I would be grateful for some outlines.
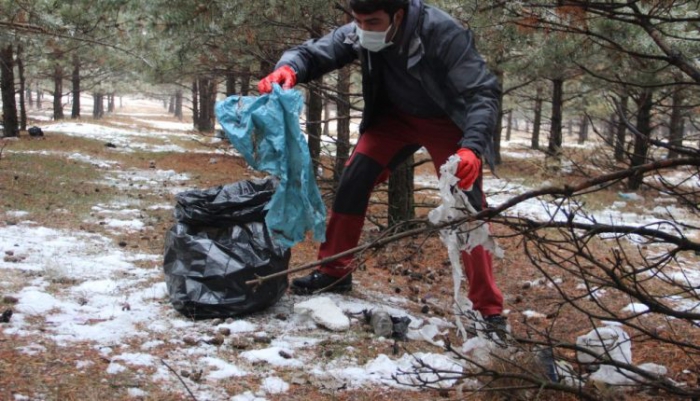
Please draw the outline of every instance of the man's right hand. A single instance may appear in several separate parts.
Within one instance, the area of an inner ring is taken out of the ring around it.
[[[283,89],[291,89],[296,83],[296,74],[291,67],[284,65],[279,68],[261,80],[258,85],[258,90],[260,94],[270,93],[272,90],[272,84],[276,83],[282,86]]]

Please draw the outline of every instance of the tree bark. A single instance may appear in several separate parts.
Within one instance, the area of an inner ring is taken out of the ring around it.
[[[578,139],[578,144],[583,144],[588,140],[589,122],[589,118],[585,115],[581,116],[581,121]]]
[[[685,94],[682,87],[678,87],[674,89],[672,100],[672,107],[669,125],[669,144],[674,147],[681,147],[683,143],[683,132],[684,128],[683,119],[683,106]],[[667,159],[674,159],[679,156],[677,152],[670,148],[667,155]]]
[[[558,159],[561,154],[562,144],[562,120],[563,98],[563,79],[553,79],[552,109],[551,126],[548,148],[549,155]]]
[[[318,175],[318,170],[320,165],[321,141],[321,136],[322,128],[321,124],[323,108],[323,101],[319,87],[324,83],[321,77],[313,82],[313,84],[308,86],[308,96],[306,112],[306,127],[308,138],[308,146],[312,163],[314,174]]]
[[[510,141],[511,139],[512,130],[513,120],[513,112],[511,109],[508,113],[508,118],[506,136],[506,141]]]
[[[30,83],[26,86],[25,91],[25,96],[27,100],[28,104],[30,108],[34,106],[33,96],[31,88],[31,83]]]
[[[80,62],[78,54],[76,52],[73,56],[73,61],[72,80],[71,78],[72,86],[72,96],[73,102],[71,114],[71,119],[78,119],[82,116],[80,111],[81,105],[80,99],[81,93]]]
[[[63,71],[60,65],[57,62],[54,66],[53,81],[54,79],[53,106],[53,117],[55,121],[65,119],[62,102],[63,80]]]
[[[18,45],[16,58],[17,62],[17,66],[19,78],[19,91],[20,100],[19,98],[20,130],[25,132],[27,129],[27,114],[25,102],[25,89],[26,85],[25,72],[23,58],[23,50],[22,45]]]
[[[107,94],[108,105],[107,112],[109,113],[113,113],[115,110],[115,94],[114,92]]]
[[[15,95],[14,76],[13,45],[10,44],[0,49],[0,89],[2,96],[3,109],[2,107],[3,136],[8,137],[15,137],[19,135],[19,128]]]
[[[175,113],[174,111],[175,117],[179,119],[178,120],[182,121],[183,117],[183,95],[182,90],[178,89],[175,94]]]
[[[236,75],[234,72],[230,72],[226,74],[226,97],[228,97],[236,94]]]
[[[634,142],[634,150],[631,158],[630,169],[646,163],[652,129],[651,124],[651,111],[653,104],[653,90],[649,88],[644,88],[637,101],[638,110],[636,126],[638,133],[635,137]],[[635,174],[630,177],[628,181],[628,190],[638,190],[643,183],[643,174]]]
[[[503,91],[499,91],[499,104],[498,113],[496,121],[496,125],[493,134],[494,156],[494,164],[499,166],[502,162],[502,159],[500,150],[501,148],[501,136],[503,113]],[[504,75],[503,71],[499,69],[494,69],[494,74],[502,87],[503,81]]]
[[[250,83],[251,77],[250,66],[246,66],[243,71],[241,75],[240,82],[240,94],[243,96],[248,96],[250,92]]]
[[[101,119],[104,115],[104,94],[100,91],[102,90],[98,90],[93,93],[93,119]]]
[[[617,122],[618,120],[616,131],[616,137],[614,153],[614,157],[617,162],[621,162],[624,161],[626,136],[627,127],[625,121],[627,117],[629,96],[626,94],[619,99],[620,110],[619,112],[623,114],[617,118]]]
[[[42,109],[43,103],[42,105],[43,97],[43,93],[39,83],[37,83],[36,86],[36,103],[37,109]]]
[[[199,105],[198,98],[199,94],[198,83],[197,79],[194,79],[192,86],[192,104],[193,122],[193,126],[195,130],[199,130]]]
[[[542,107],[543,100],[542,97],[542,89],[538,87],[535,102],[534,115],[533,130],[531,140],[531,148],[535,150],[541,149],[539,144],[541,127]]]
[[[337,128],[336,155],[333,178],[334,187],[337,187],[341,176],[350,154],[350,115],[351,111],[350,104],[350,85],[351,71],[349,67],[345,67],[338,71],[338,79],[337,88],[338,96],[336,104],[336,120]]]
[[[414,158],[412,154],[408,159],[399,165],[391,174],[389,179],[388,198],[388,221],[390,227],[401,222],[410,220],[415,218],[414,201],[414,172],[413,170]],[[406,229],[410,228],[406,225]]]
[[[214,113],[214,106],[216,95],[216,85],[214,80],[209,78],[200,78],[198,83],[199,93],[199,123],[197,129],[201,132],[210,132],[214,131],[215,122]]]

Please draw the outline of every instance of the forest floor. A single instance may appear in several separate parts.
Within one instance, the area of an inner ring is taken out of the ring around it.
[[[0,309],[14,312],[0,327],[0,400],[358,400],[499,399],[504,392],[493,392],[481,381],[482,391],[467,395],[469,380],[446,380],[432,389],[398,383],[403,373],[415,375],[415,357],[447,370],[463,369],[451,360],[444,344],[460,344],[450,317],[453,290],[451,270],[445,247],[436,236],[414,236],[365,253],[350,294],[327,296],[351,318],[350,331],[331,332],[294,312],[294,306],[306,298],[286,293],[271,309],[235,319],[193,321],[175,311],[170,304],[163,274],[164,235],[174,222],[175,195],[183,190],[208,188],[265,175],[249,169],[225,141],[190,131],[191,123],[173,120],[159,103],[145,99],[128,99],[123,107],[101,120],[50,122],[45,110],[31,110],[31,124],[44,128],[45,138],[33,139],[24,134],[18,139],[0,141]],[[578,281],[555,267],[545,270],[535,267],[525,254],[523,239],[496,223],[491,227],[505,256],[495,260],[494,274],[503,294],[511,333],[522,338],[545,332],[573,343],[600,322],[563,303],[559,291],[593,297]],[[487,171],[486,188],[492,206],[525,191],[547,185],[561,185],[585,178],[575,168],[553,173],[543,167],[542,155],[529,149],[529,137],[517,130],[512,140],[505,143],[497,176]],[[598,192],[586,202],[599,213],[619,213],[626,222],[652,215],[661,195],[648,191],[632,201],[621,183]],[[668,368],[667,377],[679,383],[697,384],[699,370],[689,355],[679,355],[680,348],[633,343],[634,363],[653,362]],[[383,307],[393,315],[411,317],[413,330],[436,329],[426,340],[414,339],[402,342],[375,336],[361,317],[362,310]],[[685,342],[700,343],[700,329],[650,313],[634,319],[644,326],[677,333]],[[416,169],[416,182],[426,189],[419,192],[418,218],[424,217],[437,201],[435,174],[429,162]],[[315,261],[318,244],[308,239],[292,249],[291,268]],[[668,399],[668,395],[640,391],[623,392],[607,387],[596,389],[602,397],[637,399]],[[611,310],[624,311],[637,301],[612,291],[598,295]],[[596,151],[595,140],[582,146],[565,146],[566,154],[585,165],[588,155]],[[375,221],[383,222],[386,209],[382,191],[378,191],[369,210]],[[564,394],[520,392],[518,396],[528,399],[574,399]],[[378,239],[384,232],[368,221],[361,242]],[[695,255],[679,257],[680,266],[698,266]],[[488,365],[495,371],[514,368],[490,358]],[[520,360],[521,368],[538,370],[536,362]],[[516,211],[525,215],[541,205],[533,204]],[[609,256],[609,247],[600,247],[601,259]],[[515,395],[516,381],[507,392]]]

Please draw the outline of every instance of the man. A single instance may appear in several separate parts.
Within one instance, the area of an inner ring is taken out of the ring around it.
[[[486,205],[482,187],[482,157],[493,166],[492,134],[498,115],[500,86],[474,47],[472,34],[442,10],[423,4],[421,0],[348,0],[355,22],[340,27],[320,39],[311,40],[284,53],[274,72],[259,82],[260,93],[269,93],[274,82],[288,90],[298,82],[305,83],[360,59],[362,68],[364,108],[360,130],[361,136],[343,172],[333,205],[326,233],[326,241],[319,248],[319,260],[357,246],[372,189],[393,169],[421,147],[425,147],[431,155],[436,171],[454,153],[460,157],[457,175],[473,206],[479,211]],[[469,298],[491,327],[500,330],[505,329],[505,319],[501,316],[503,297],[494,280],[491,255],[482,247],[478,247],[469,254],[463,253],[465,272],[470,283]],[[292,290],[300,295],[324,291],[348,292],[352,287],[351,263],[353,258],[349,256],[324,265],[307,276],[292,280]]]

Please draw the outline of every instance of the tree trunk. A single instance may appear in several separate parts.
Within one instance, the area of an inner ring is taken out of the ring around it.
[[[228,97],[236,94],[236,76],[234,72],[230,72],[226,74],[226,97]]]
[[[245,67],[241,75],[240,82],[240,94],[243,96],[248,96],[250,92],[250,84],[251,76],[250,67],[248,66],[246,67]]]
[[[3,113],[2,117],[3,127],[3,136],[8,137],[15,137],[19,135],[19,127],[17,115],[17,110],[15,96],[13,61],[13,47],[10,43],[0,50],[0,90],[2,94]]]
[[[508,113],[508,118],[506,136],[506,141],[510,141],[511,139],[512,130],[513,120],[513,112],[511,109]]]
[[[337,88],[338,96],[336,106],[337,139],[336,144],[336,155],[333,178],[334,188],[338,184],[346,163],[349,158],[350,150],[350,115],[351,111],[350,104],[350,85],[351,71],[348,66],[338,71],[338,79]]]
[[[93,93],[93,119],[101,119],[104,115],[104,94],[99,90]]]
[[[583,144],[588,140],[589,122],[589,118],[585,115],[581,116],[581,121],[578,139],[578,144]]]
[[[193,125],[194,129],[197,130],[199,129],[199,111],[198,92],[199,94],[198,86],[198,82],[195,78],[192,85],[192,103]]]
[[[81,114],[80,110],[81,106],[80,98],[81,94],[80,62],[79,56],[76,52],[73,57],[72,86],[72,96],[73,102],[71,114],[71,119],[79,119]]]
[[[39,83],[37,83],[36,86],[36,103],[37,109],[42,109],[43,93]]]
[[[500,153],[501,145],[501,136],[503,113],[503,91],[499,91],[499,104],[498,113],[496,121],[496,125],[493,134],[494,156],[494,164],[499,166],[502,162],[502,158]],[[494,74],[501,85],[503,85],[503,80],[504,74],[502,70],[498,69],[494,69]]]
[[[318,170],[321,163],[320,157],[321,149],[321,136],[322,128],[321,124],[323,108],[323,101],[319,87],[324,83],[321,77],[308,86],[308,98],[306,112],[306,129],[308,137],[308,146],[312,163],[314,174],[318,175]]]
[[[16,58],[19,78],[19,91],[20,100],[19,98],[20,128],[21,131],[27,131],[27,116],[25,98],[25,91],[26,85],[25,72],[23,58],[22,45],[18,45]]]
[[[114,92],[107,94],[108,104],[108,108],[107,112],[109,113],[113,113],[115,110],[115,94]]]
[[[562,119],[563,97],[563,79],[552,79],[553,86],[552,105],[551,127],[548,148],[548,154],[558,160],[561,154],[562,144]]]
[[[625,119],[627,119],[628,105],[629,96],[626,94],[619,99],[620,109],[622,115],[618,115],[616,133],[616,137],[614,153],[614,157],[617,162],[621,162],[624,161],[626,134],[627,127],[626,124]]]
[[[531,148],[537,150],[541,148],[539,144],[541,127],[542,107],[543,102],[542,95],[542,89],[538,87],[535,102],[534,114],[533,131],[531,139]]]
[[[651,111],[653,104],[653,90],[645,87],[637,100],[638,111],[636,127],[639,134],[635,135],[634,144],[634,150],[631,159],[630,168],[642,165],[646,162],[652,128],[651,125]],[[635,174],[629,178],[628,185],[628,189],[633,190],[638,190],[641,186],[643,182],[643,174]]]
[[[175,94],[175,117],[179,119],[178,120],[182,121],[183,117],[183,97],[182,90],[178,89]]]
[[[391,174],[389,179],[388,198],[388,221],[390,227],[401,222],[410,220],[415,218],[414,201],[414,170],[413,172],[414,157],[410,156],[407,160],[400,164]]]
[[[168,113],[170,114],[174,114],[175,110],[175,98],[172,94],[169,98],[168,103]]]
[[[54,71],[53,78],[54,82],[53,103],[53,116],[54,120],[61,120],[65,118],[63,110],[62,98],[63,84],[63,71],[60,65],[57,62],[54,66]]]
[[[201,132],[210,132],[214,131],[215,121],[214,110],[214,106],[216,95],[216,85],[213,79],[207,78],[200,78],[198,83],[199,93],[199,119],[198,130]]]
[[[29,106],[31,109],[34,105],[33,96],[33,94],[31,90],[31,83],[30,83],[26,86],[25,91],[25,96],[27,100]]]
[[[330,129],[331,101],[328,99],[324,99],[323,104],[323,126],[322,133],[323,137],[328,138],[330,137]]]
[[[672,100],[672,108],[669,125],[669,144],[673,147],[681,147],[683,143],[683,104],[685,95],[681,86],[674,89]],[[669,149],[667,156],[668,159],[674,159],[679,157],[678,153],[672,149]]]

